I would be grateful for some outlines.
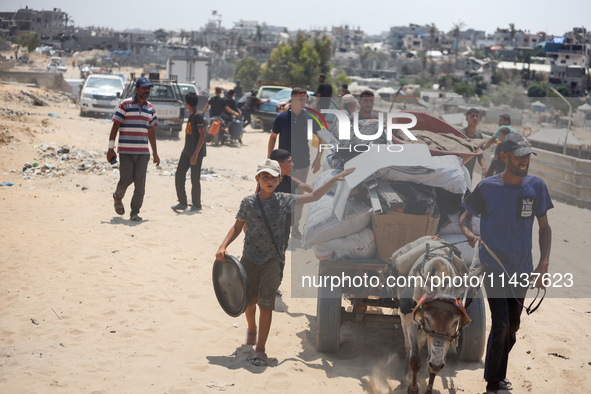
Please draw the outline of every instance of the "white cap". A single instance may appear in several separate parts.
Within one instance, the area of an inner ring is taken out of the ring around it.
[[[272,176],[276,177],[280,176],[281,172],[281,168],[278,162],[274,160],[268,159],[263,160],[265,161],[260,162],[258,166],[256,175],[258,175],[263,172],[267,172],[268,173]]]

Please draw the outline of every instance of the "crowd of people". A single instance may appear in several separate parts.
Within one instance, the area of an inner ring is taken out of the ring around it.
[[[276,295],[283,276],[286,250],[289,238],[300,238],[301,207],[320,198],[337,182],[342,181],[356,169],[344,170],[314,191],[307,181],[310,169],[315,172],[319,171],[321,155],[319,149],[313,159],[307,135],[310,112],[305,110],[309,93],[298,87],[291,90],[291,107],[286,111],[279,113],[274,121],[266,152],[261,152],[262,160],[256,170],[257,191],[243,198],[236,215],[236,220],[217,250],[216,259],[224,261],[229,245],[244,231],[245,235],[241,262],[247,274],[250,287],[249,303],[245,315],[248,326],[245,343],[256,347],[251,362],[258,366],[267,366],[266,345],[270,330]],[[535,154],[528,140],[510,126],[511,118],[504,114],[499,117],[499,130],[486,142],[477,128],[480,118],[479,109],[471,108],[466,113],[467,126],[462,131],[468,139],[484,141],[481,147],[485,149],[499,140],[493,162],[487,170],[482,154],[477,155],[465,164],[471,176],[476,162],[480,165],[484,177],[473,191],[465,193],[462,204],[465,210],[460,219],[460,227],[472,247],[479,247],[479,257],[487,272],[495,277],[523,272],[544,275],[548,272],[552,234],[547,213],[553,206],[543,179],[528,174],[531,154]],[[119,154],[120,179],[112,196],[116,213],[122,216],[125,212],[123,201],[127,188],[134,183],[130,221],[141,222],[139,214],[145,191],[146,172],[151,151],[155,165],[159,164],[154,128],[158,123],[154,108],[148,100],[152,83],[142,76],[135,83],[135,95],[122,101],[112,119],[107,160],[113,163]],[[197,96],[193,93],[186,94],[185,105],[190,114],[185,131],[185,141],[174,180],[179,203],[171,208],[178,212],[189,208],[185,185],[186,172],[191,169],[191,210],[200,210],[202,206],[200,180],[201,167],[206,153],[206,128],[203,115],[208,108],[211,116],[245,115],[244,125],[251,124],[250,116],[260,102],[255,90],[244,94],[239,80],[224,98],[222,88],[217,88],[202,112],[197,111]],[[515,342],[527,286],[493,287],[485,282],[492,322],[485,361],[485,376],[488,394],[512,388],[507,376],[508,356]],[[340,95],[342,108],[351,118],[359,121],[379,119],[374,111],[374,93],[368,90],[361,93],[358,99],[350,94],[345,85]],[[325,75],[320,75],[315,110],[325,109],[333,94]],[[532,228],[535,217],[539,225],[540,260],[534,271],[532,260]],[[471,227],[473,215],[481,216],[481,235],[476,235]],[[539,278],[531,285],[542,289],[542,282]],[[257,304],[260,318],[256,322]],[[118,133],[117,154],[115,147]]]

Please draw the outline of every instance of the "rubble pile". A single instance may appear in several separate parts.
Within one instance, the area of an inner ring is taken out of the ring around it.
[[[86,151],[83,149],[74,150],[74,147],[49,145],[45,143],[42,143],[33,147],[38,150],[38,157],[31,162],[24,162],[22,170],[12,169],[7,172],[22,172],[22,179],[48,178],[65,175],[74,172],[85,172],[100,175],[115,167],[105,164],[104,155],[91,151]]]
[[[6,172],[11,173],[20,173],[23,179],[34,179],[58,177],[64,176],[71,173],[82,172],[87,174],[100,175],[111,173],[118,173],[118,164],[112,165],[106,162],[106,151],[100,152],[86,150],[81,148],[77,149],[73,146],[59,146],[48,144],[44,142],[33,147],[37,150],[37,157],[29,162],[23,163],[22,169],[11,169]],[[156,168],[155,175],[166,176],[174,176],[178,162],[177,160],[164,159],[160,166]],[[203,168],[201,172],[201,178],[204,180],[212,180],[222,177],[212,168]],[[231,175],[224,178],[250,180],[247,176]]]

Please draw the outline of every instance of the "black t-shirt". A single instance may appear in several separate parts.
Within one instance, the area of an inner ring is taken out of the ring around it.
[[[241,98],[239,97],[241,97],[243,93],[243,89],[241,85],[236,85],[234,89],[235,93],[235,97]]]
[[[504,161],[500,158],[501,149],[501,145],[499,143],[495,149],[495,151],[494,156],[497,158],[492,161],[488,170],[487,171],[486,177],[489,177],[493,175],[502,173],[506,169],[506,165]]]
[[[226,101],[222,97],[218,96],[214,96],[209,99],[208,103],[210,106],[210,116],[212,117],[216,116],[220,116],[224,113],[224,109],[226,105]]]
[[[194,113],[189,116],[189,118],[187,122],[185,140],[185,145],[182,152],[183,155],[191,157],[194,153],[198,145],[200,136],[198,129],[199,127],[204,128],[204,120],[201,114],[197,113]],[[204,141],[199,154],[200,157],[206,157],[206,145]]]
[[[246,104],[242,107],[249,110],[253,110],[257,109],[258,105],[258,104],[260,101],[256,96],[252,95],[246,99]]]
[[[328,83],[324,82],[319,84],[316,94],[318,98],[319,102],[317,107],[321,109],[324,108],[324,109],[329,108],[330,103],[330,99],[332,96],[332,85]]]
[[[226,97],[224,99],[226,106],[237,112],[238,112],[237,104],[236,103],[232,98]],[[230,115],[232,114],[228,113],[225,109],[225,113],[226,113]]]

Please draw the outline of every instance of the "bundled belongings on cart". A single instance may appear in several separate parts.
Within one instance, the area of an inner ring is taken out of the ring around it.
[[[462,195],[467,188],[466,177],[459,158],[454,156],[432,157],[425,146],[409,145],[402,152],[396,153],[385,151],[368,151],[351,160],[346,164],[357,167],[355,174],[359,173],[351,185],[347,182],[336,190],[332,191],[310,206],[308,218],[304,228],[303,248],[312,247],[320,260],[336,260],[378,258],[387,262],[393,252],[402,246],[423,236],[437,234],[440,212],[438,206],[439,200],[451,195],[458,206]],[[335,170],[328,170],[317,178],[312,187],[317,188],[333,175]]]
[[[461,198],[468,189],[470,178],[462,164],[464,159],[455,155],[434,156],[426,144],[404,144],[403,149],[393,152],[377,146],[344,162],[344,168],[355,167],[356,171],[341,182],[330,198],[333,205],[311,209],[304,230],[305,247],[312,246],[318,259],[318,277],[344,278],[367,276],[370,280],[368,285],[345,281],[318,288],[317,309],[317,350],[330,352],[338,350],[341,320],[350,316],[352,321],[365,321],[366,315],[372,315],[370,308],[398,308],[403,320],[407,353],[414,361],[412,390],[416,389],[416,374],[420,368],[420,354],[417,350],[418,344],[440,339],[437,344],[429,347],[430,360],[436,368],[430,371],[430,384],[445,360],[445,352],[457,337],[456,350],[461,360],[474,361],[482,359],[485,343],[485,311],[483,302],[473,302],[467,312],[462,310],[474,293],[465,291],[463,284],[436,282],[444,277],[455,278],[470,274],[472,260],[467,261],[459,250],[468,245],[464,236],[459,244],[451,245],[435,235],[445,229],[449,232],[444,237],[456,237],[457,219],[461,212]],[[412,276],[423,279],[422,283],[411,285],[403,282]],[[342,297],[351,304],[350,309],[342,310]],[[378,278],[378,284],[372,285],[371,278]],[[373,259],[367,257],[372,253],[372,247],[376,251]],[[470,318],[476,323],[466,326]],[[482,298],[478,291],[474,297]]]
[[[454,155],[463,158],[463,165],[473,157],[483,153],[479,147],[486,141],[469,139],[468,137],[451,125],[442,120],[425,113],[416,111],[401,111],[402,113],[414,115],[417,121],[415,125],[409,129],[417,139],[416,141],[411,140],[406,134],[399,130],[395,130],[393,134],[393,142],[398,144],[415,143],[426,144],[433,156]],[[396,118],[392,122],[399,122]]]

